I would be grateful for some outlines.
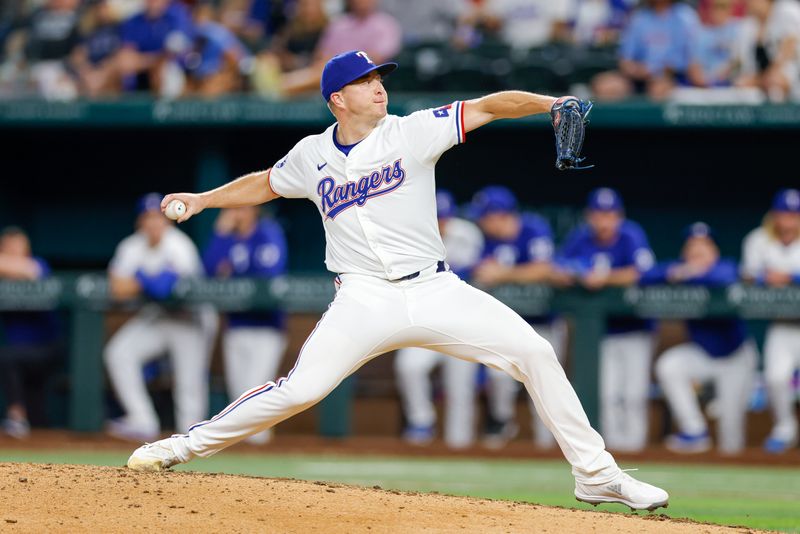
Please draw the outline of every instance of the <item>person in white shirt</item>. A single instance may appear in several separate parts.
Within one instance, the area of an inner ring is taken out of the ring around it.
[[[789,97],[800,98],[800,3],[796,0],[747,0],[748,16],[744,21],[741,34],[738,41],[740,47],[738,52],[741,74],[736,84],[740,86],[761,88],[772,101],[783,101]]]
[[[775,196],[771,208],[762,226],[750,232],[743,242],[743,259],[741,274],[745,280],[771,287],[782,287],[800,283],[800,189],[782,189]],[[791,382],[793,374],[800,366],[800,324],[796,321],[774,321],[768,329],[764,346],[764,374],[775,423],[771,432],[764,444],[765,451],[772,453],[783,453],[796,445],[798,440],[798,422],[793,411],[794,401]]]
[[[435,165],[444,151],[466,140],[466,133],[497,119],[547,113],[562,99],[518,91],[501,92],[401,117],[387,114],[388,97],[381,78],[398,67],[393,63],[375,65],[364,51],[350,51],[331,58],[322,72],[321,93],[337,121],[322,133],[304,138],[270,169],[252,174],[203,194],[182,193],[166,195],[162,207],[177,198],[187,206],[180,223],[206,208],[260,204],[280,197],[305,199],[314,203],[322,219],[326,237],[326,265],[336,276],[337,295],[302,348],[294,368],[286,376],[249,391],[210,420],[194,424],[187,433],[142,446],[132,453],[127,465],[133,470],[156,471],[199,457],[207,457],[258,432],[271,427],[318,402],[348,376],[377,355],[408,346],[421,347],[502,369],[523,382],[537,409],[573,468],[576,499],[595,504],[615,501],[636,509],[654,509],[669,504],[666,491],[636,480],[620,470],[589,421],[550,344],[510,308],[449,272],[436,216]]]
[[[112,298],[119,301],[142,298],[148,302],[112,336],[105,348],[104,358],[112,386],[125,412],[123,417],[107,422],[107,432],[115,437],[136,441],[156,439],[160,432],[160,422],[147,390],[143,369],[146,364],[165,353],[169,353],[174,382],[175,423],[177,431],[186,431],[192,423],[208,414],[208,372],[211,342],[215,331],[215,313],[206,306],[192,309],[168,309],[157,303],[171,296],[173,288],[179,279],[202,276],[203,268],[197,249],[189,237],[173,225],[160,211],[161,194],[150,193],[139,200],[135,233],[120,242],[108,267],[109,287]]]

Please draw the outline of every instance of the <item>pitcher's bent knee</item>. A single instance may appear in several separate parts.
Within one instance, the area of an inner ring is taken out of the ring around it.
[[[302,409],[312,406],[322,400],[330,391],[328,390],[324,391],[318,388],[310,387],[305,387],[296,385],[293,387],[289,386],[286,392],[288,402],[290,406]],[[288,384],[283,386],[284,387],[288,386]]]

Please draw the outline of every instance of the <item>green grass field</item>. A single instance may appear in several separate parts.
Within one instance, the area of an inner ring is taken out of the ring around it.
[[[589,509],[593,507],[575,502],[572,496],[573,483],[567,463],[561,461],[529,460],[427,459],[367,456],[307,455],[268,455],[238,454],[230,452],[176,468],[186,470],[330,481],[411,491],[433,491],[449,494],[533,502],[542,504]],[[743,467],[642,463],[636,476],[667,489],[671,495],[670,507],[664,512],[669,516],[732,525],[800,532],[800,468],[772,467]],[[92,452],[0,450],[0,461],[110,465],[123,465],[128,454],[116,452]],[[621,506],[606,506],[606,510],[628,513],[628,509]]]

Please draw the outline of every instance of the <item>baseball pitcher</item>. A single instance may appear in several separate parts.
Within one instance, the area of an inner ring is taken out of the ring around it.
[[[319,212],[326,235],[326,266],[339,277],[336,296],[301,350],[294,368],[286,376],[246,392],[213,418],[193,425],[187,433],[146,445],[134,451],[127,465],[135,470],[158,470],[199,457],[207,457],[318,403],[347,376],[378,355],[407,346],[421,347],[504,370],[523,383],[573,469],[576,498],[590,503],[619,502],[636,509],[654,509],[668,504],[667,492],[638,481],[620,470],[598,434],[591,426],[551,347],[530,325],[504,304],[466,283],[448,269],[436,216],[435,164],[444,151],[466,141],[467,133],[492,121],[550,112],[559,104],[560,124],[573,122],[565,118],[585,108],[573,97],[559,99],[514,90],[419,111],[404,117],[387,115],[388,96],[381,79],[398,67],[393,63],[375,65],[363,51],[352,51],[331,58],[324,67],[320,91],[337,121],[322,133],[304,138],[270,169],[250,174],[203,194],[180,193],[165,196],[162,206],[177,198],[187,206],[181,222],[207,208],[260,204],[281,197],[311,200]]]

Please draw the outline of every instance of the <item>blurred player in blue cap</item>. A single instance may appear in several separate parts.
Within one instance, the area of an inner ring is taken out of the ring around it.
[[[713,382],[714,386],[718,423],[717,430],[719,451],[725,454],[740,453],[745,445],[745,419],[757,358],[755,344],[747,334],[745,323],[739,318],[706,318],[687,320],[688,340],[665,351],[659,358],[655,367],[656,374],[679,431],[666,439],[666,448],[679,453],[703,452],[711,448],[711,438],[695,392],[695,384]],[[702,222],[696,222],[685,229],[685,239],[680,260],[661,263],[644,275],[642,283],[670,283],[714,287],[725,287],[738,281],[738,269],[735,261],[721,257],[710,226]]]
[[[654,266],[654,256],[644,231],[639,224],[625,218],[623,200],[612,188],[602,187],[591,192],[588,198],[585,215],[586,223],[569,234],[557,256],[557,267],[551,279],[558,285],[569,286],[578,284],[590,290],[597,290],[607,287],[625,287],[638,284],[642,274]],[[609,448],[624,451],[640,451],[645,447],[647,435],[647,401],[653,345],[649,322],[632,318],[610,318],[607,324],[607,333],[600,346],[600,364],[601,432]]]
[[[746,280],[772,287],[781,287],[800,283],[800,191],[796,189],[782,189],[776,193],[770,210],[761,226],[748,234],[743,243],[741,274]],[[793,412],[794,400],[792,385],[792,375],[800,366],[800,324],[788,321],[774,321],[768,329],[764,346],[764,372],[775,423],[771,432],[764,445],[767,452],[782,453],[796,446],[798,441],[798,420]]]
[[[477,363],[450,357],[440,353],[419,347],[405,347],[396,352],[395,370],[407,425],[403,433],[403,438],[413,444],[428,444],[435,435],[436,416],[430,374],[438,364],[442,366],[442,382],[445,398],[444,442],[448,447],[458,449],[472,445],[475,438],[475,390],[478,367]],[[473,223],[457,216],[456,200],[449,191],[440,189],[436,192],[437,216],[440,232],[446,248],[446,259],[451,270],[463,279],[470,279],[472,270],[479,260],[483,247],[483,237],[480,231]]]
[[[112,386],[125,412],[123,417],[108,422],[107,432],[117,438],[137,441],[154,439],[160,434],[160,422],[146,387],[143,366],[165,353],[169,353],[173,373],[176,429],[183,432],[190,424],[208,413],[208,374],[211,334],[208,327],[214,323],[214,311],[206,306],[189,309],[167,309],[158,303],[170,297],[175,284],[182,278],[203,276],[203,268],[197,249],[189,237],[177,228],[160,212],[161,194],[151,193],[141,197],[137,207],[136,232],[119,243],[108,268],[110,293],[115,300],[144,299],[147,303],[113,335],[105,348],[104,357]]]
[[[506,283],[542,283],[548,281],[551,273],[554,246],[552,232],[547,221],[534,213],[521,213],[515,195],[507,187],[492,185],[479,190],[473,197],[471,210],[486,238],[481,263],[475,268],[474,281],[487,288]],[[490,422],[483,443],[490,448],[498,448],[515,435],[519,429],[515,417],[519,384],[507,374],[493,369],[488,369],[488,394]],[[539,334],[551,343],[563,365],[563,324],[548,316],[525,316],[525,320],[534,327]],[[535,409],[531,406],[533,430],[536,444],[541,448],[551,448],[556,445],[552,434],[535,414]]]
[[[287,247],[283,229],[274,219],[260,217],[260,209],[256,205],[222,210],[216,222],[214,235],[203,255],[203,261],[208,275],[224,278],[235,277],[249,277],[272,278],[285,274],[287,262]],[[227,329],[222,337],[226,384],[230,399],[235,399],[245,391],[266,381],[277,374],[287,343],[285,331],[285,313],[279,310],[269,311],[235,312],[227,314]],[[271,438],[271,428],[253,435],[246,440],[250,443],[258,445],[266,443]]]

